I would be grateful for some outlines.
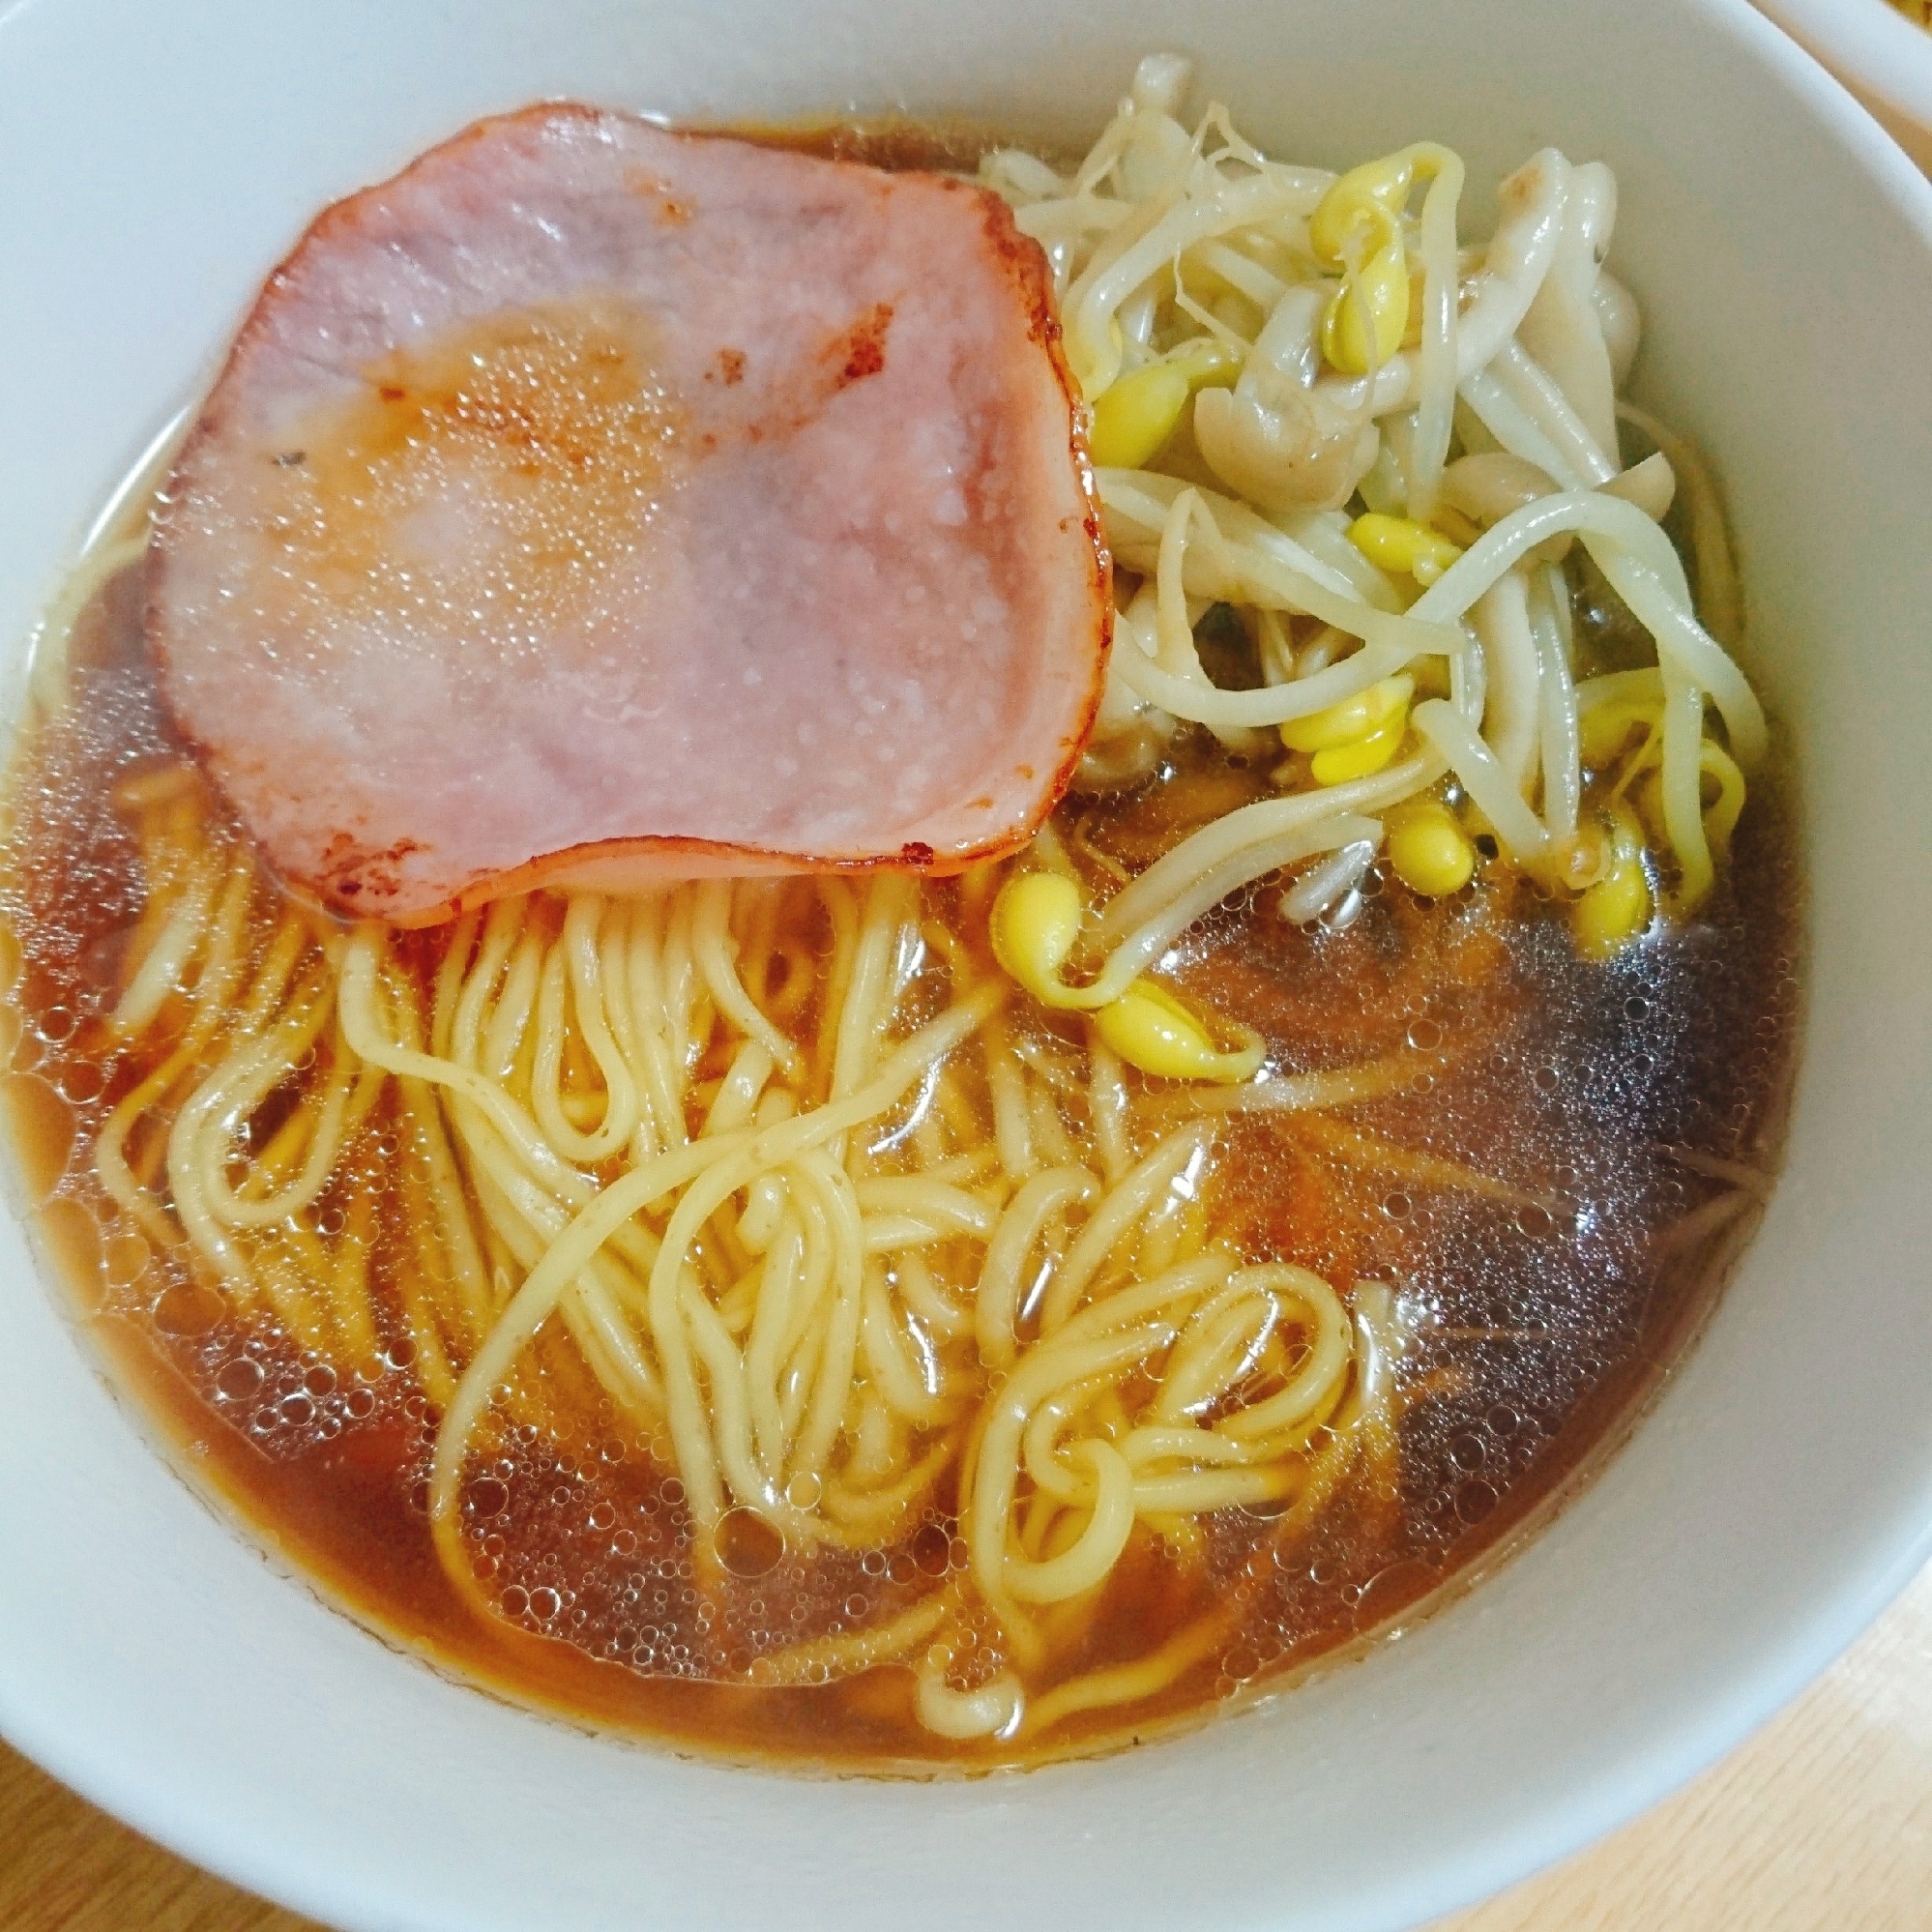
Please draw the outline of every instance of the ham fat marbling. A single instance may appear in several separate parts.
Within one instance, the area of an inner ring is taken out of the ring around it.
[[[328,209],[265,286],[170,480],[150,561],[147,634],[170,711],[288,884],[337,911],[417,925],[532,884],[632,888],[668,877],[893,864],[946,870],[1014,848],[1039,825],[1071,772],[1100,692],[1108,636],[1107,568],[1042,257],[990,192],[938,175],[888,172],[556,104],[479,124],[389,181]]]

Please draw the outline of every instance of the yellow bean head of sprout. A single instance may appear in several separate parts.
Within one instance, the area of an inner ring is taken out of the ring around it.
[[[1206,1022],[1170,992],[1146,979],[1137,979],[1118,995],[1101,988],[1070,986],[1060,977],[1078,941],[1085,914],[1078,886],[1058,872],[1025,872],[1009,879],[996,897],[989,920],[989,937],[998,963],[1021,987],[1050,1009],[1095,1010],[1100,1037],[1124,1061],[1157,1077],[1236,1082],[1252,1076],[1265,1053],[1258,1037],[1241,1028],[1242,1043],[1230,1052],[1216,1047]]]
[[[1172,993],[1150,980],[1136,980],[1125,994],[1097,1010],[1094,1020],[1102,1040],[1124,1061],[1158,1077],[1235,1084],[1252,1077],[1262,1063],[1266,1047],[1257,1036],[1248,1033],[1244,1044],[1233,1051],[1220,1051],[1214,1044],[1202,1020]]]

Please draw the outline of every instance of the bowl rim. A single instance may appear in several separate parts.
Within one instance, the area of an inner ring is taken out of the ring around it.
[[[1451,1886],[1443,1875],[1431,1912],[1448,1912],[1565,1857],[1652,1804],[1721,1756],[1822,1670],[1932,1557],[1932,1515],[1896,1513],[1894,1532],[1883,1546],[1874,1535],[1871,1561],[1816,1593],[1809,1615],[1791,1624],[1782,1642],[1764,1646],[1670,1730],[1656,1732],[1584,1790],[1535,1799],[1469,1847]],[[93,1751],[59,1728],[54,1702],[36,1704],[33,1684],[0,1669],[0,1731],[49,1771],[136,1829],[213,1871],[319,1917],[369,1924],[372,1903],[344,1871],[325,1869],[288,1847],[242,1843],[138,1752]],[[1874,120],[1812,55],[1741,0],[1672,0],[1706,19],[1787,85],[1826,134],[1932,251],[1932,188]],[[24,16],[59,0],[15,0],[0,6],[0,57],[10,30]],[[1782,10],[1827,17],[1830,0],[1776,0]],[[1923,40],[1908,21],[1888,23]]]
[[[1758,0],[1763,9],[1850,82],[1922,130],[1932,134],[1932,32],[1906,17],[1886,0]]]

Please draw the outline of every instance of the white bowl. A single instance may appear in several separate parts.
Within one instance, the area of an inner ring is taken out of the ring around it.
[[[1861,100],[1923,168],[1932,171],[1932,34],[1883,0],[1758,0],[1758,4],[1816,55]]]
[[[1119,0],[1104,8],[1043,0],[721,0],[711,8],[602,1],[27,0],[0,13],[0,637],[20,638],[106,488],[198,382],[260,278],[310,212],[486,109],[569,94],[689,116],[776,118],[839,105],[979,109],[1045,134],[1097,128],[1143,49],[1180,44],[1252,134],[1291,155],[1340,162],[1422,133],[1458,143],[1482,180],[1547,140],[1614,163],[1624,187],[1617,263],[1650,306],[1647,397],[1707,443],[1727,481],[1756,621],[1748,661],[1787,723],[1802,784],[1811,882],[1808,1030],[1785,1179],[1753,1252],[1707,1333],[1608,1471],[1523,1555],[1411,1635],[1239,1719],[1115,1759],[1017,1777],[923,1785],[782,1779],[694,1764],[544,1722],[450,1683],[325,1607],[171,1476],[39,1285],[12,1222],[0,1229],[0,1729],[79,1789],[184,1854],[315,1917],[356,1928],[803,1927],[1243,1928],[1340,1932],[1414,1924],[1556,1859],[1694,1773],[1825,1665],[1932,1551],[1931,1012],[1926,773],[1932,770],[1931,358],[1913,352],[1932,312],[1932,190],[1814,63],[1739,0],[1644,0],[1582,10],[1524,0],[1405,5],[1391,0]]]

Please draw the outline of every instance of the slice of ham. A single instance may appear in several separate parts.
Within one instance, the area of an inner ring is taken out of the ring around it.
[[[1102,686],[1109,621],[1106,560],[1042,255],[990,192],[937,175],[887,171],[552,104],[483,123],[320,217],[261,292],[168,484],[150,561],[147,636],[170,711],[288,885],[337,911],[414,926],[535,884],[633,890],[677,877],[894,864],[949,871],[1017,847],[1040,823],[1075,766]]]

